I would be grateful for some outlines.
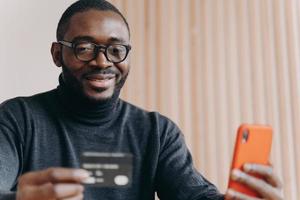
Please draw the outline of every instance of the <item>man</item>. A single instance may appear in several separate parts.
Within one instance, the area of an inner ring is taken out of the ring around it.
[[[21,97],[6,101],[0,108],[0,199],[35,200],[47,200],[62,199],[66,200],[87,199],[103,199],[120,200],[124,199],[139,200],[153,199],[156,191],[160,199],[198,200],[203,199],[223,199],[224,197],[216,188],[197,172],[193,166],[191,156],[184,142],[181,132],[173,122],[156,112],[147,112],[119,99],[119,94],[129,72],[130,32],[125,18],[114,6],[103,0],[81,0],[70,6],[63,14],[57,29],[57,41],[52,44],[51,52],[55,64],[62,69],[57,89],[30,97]],[[132,187],[116,188],[83,187],[82,183],[89,175],[86,170],[80,169],[79,157],[84,151],[105,152],[118,152],[131,153],[133,157]],[[261,174],[267,181],[261,181],[242,172],[236,170],[233,174],[233,178],[248,185],[261,194],[264,199],[279,200],[281,184],[272,171],[271,167],[252,165],[246,165],[244,171]],[[233,191],[229,191],[227,197],[231,199],[251,199]]]

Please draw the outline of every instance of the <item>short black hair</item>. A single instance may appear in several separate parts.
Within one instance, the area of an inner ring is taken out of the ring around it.
[[[111,11],[116,13],[121,16],[121,17],[124,21],[126,25],[130,36],[130,31],[128,23],[126,19],[120,11],[113,5],[107,1],[105,0],[78,0],[67,8],[61,17],[58,24],[56,34],[57,41],[63,40],[65,33],[67,32],[71,17],[75,15],[77,13],[87,11],[91,9],[93,9],[103,11]]]

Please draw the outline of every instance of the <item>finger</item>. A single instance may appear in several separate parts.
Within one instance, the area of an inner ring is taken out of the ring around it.
[[[282,184],[279,178],[274,172],[273,167],[264,165],[254,164],[245,164],[243,167],[244,171],[248,173],[252,173],[257,174],[263,176],[264,179],[273,186],[275,187],[282,188]]]
[[[53,186],[53,192],[56,199],[61,199],[74,197],[80,195],[84,191],[84,187],[82,185],[78,184],[56,184],[54,185]]]
[[[258,198],[250,197],[236,191],[231,189],[228,189],[225,195],[225,199],[228,200],[259,200]]]
[[[78,183],[89,177],[89,173],[85,170],[81,169],[77,169],[59,168],[51,168],[44,170],[40,171],[30,172],[25,174],[20,178],[19,183],[20,186],[29,184],[30,185],[39,185],[44,184],[49,182],[53,183],[68,182],[76,182]]]
[[[231,176],[232,179],[239,182],[244,184],[249,187],[258,192],[262,197],[270,199],[279,199],[280,193],[279,195],[279,190],[278,190],[263,180],[252,176],[245,173],[239,170],[233,170]]]
[[[25,199],[35,200],[36,199],[40,200],[41,199],[45,200],[60,199],[75,197],[81,195],[84,190],[83,186],[79,184],[54,184],[49,183],[39,186],[32,186],[24,187],[21,193],[22,197]]]
[[[25,186],[21,188],[18,188],[17,193],[17,198],[15,199],[30,200],[41,200],[39,199],[48,200],[54,200],[54,197],[51,191],[52,191],[53,186],[51,183],[47,183],[40,186]]]

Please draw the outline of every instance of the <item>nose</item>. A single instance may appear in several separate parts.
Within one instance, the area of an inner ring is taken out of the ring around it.
[[[99,50],[95,58],[95,60],[94,58],[91,62],[90,60],[90,64],[96,66],[100,68],[107,68],[111,66],[113,64],[109,61],[108,61],[103,51],[100,50],[100,52]]]

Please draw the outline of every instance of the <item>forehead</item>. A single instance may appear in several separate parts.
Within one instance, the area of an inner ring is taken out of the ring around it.
[[[71,17],[69,25],[64,38],[67,40],[71,41],[75,38],[82,37],[89,37],[96,41],[94,42],[104,43],[108,41],[112,38],[117,39],[121,41],[129,43],[129,33],[126,25],[122,18],[118,14],[111,11],[88,10],[83,12],[77,13]]]

